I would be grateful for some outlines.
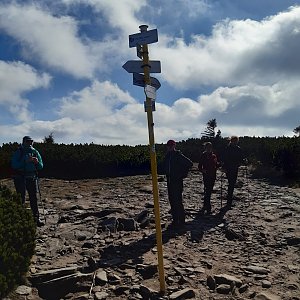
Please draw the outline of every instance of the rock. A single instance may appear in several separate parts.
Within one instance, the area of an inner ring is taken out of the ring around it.
[[[77,266],[72,266],[74,267],[68,267],[64,268],[47,270],[32,274],[29,278],[29,279],[33,284],[37,284],[48,281],[53,279],[58,278],[69,275],[74,274],[77,272],[78,268]]]
[[[237,287],[241,287],[242,285],[242,281],[239,279],[233,276],[225,274],[221,274],[217,275],[214,275],[215,280],[217,284],[226,284],[231,285],[233,282]]]
[[[229,294],[231,291],[231,286],[227,284],[221,284],[219,285],[218,285],[216,289],[217,293],[224,294]]]
[[[290,246],[295,246],[300,244],[300,237],[296,237],[296,236],[294,237],[290,237],[286,238],[287,244]]]
[[[171,300],[180,299],[188,299],[192,298],[196,296],[195,290],[194,290],[190,288],[185,288],[185,289],[172,293],[169,298]]]
[[[98,269],[96,272],[96,277],[95,275],[96,282],[97,284],[104,285],[108,282],[107,273],[102,269]]]
[[[209,275],[207,278],[207,286],[208,286],[210,290],[214,290],[216,288],[216,284],[215,280],[213,276]]]
[[[270,270],[266,268],[258,266],[251,265],[246,267],[245,266],[245,270],[246,270],[253,273],[258,274],[263,274],[261,275],[267,274],[271,271]]]
[[[138,264],[136,268],[136,271],[142,275],[143,279],[149,279],[153,277],[158,271],[158,270],[156,265],[150,265]]]
[[[117,287],[116,287],[114,291],[115,295],[119,296],[125,293],[125,291],[127,291],[131,289],[127,286],[125,285],[121,285]]]
[[[279,300],[282,299],[278,296],[273,294],[262,292],[260,293],[259,293],[255,296],[255,300]]]
[[[265,288],[270,288],[271,286],[271,282],[267,280],[263,280],[262,283],[262,287]]]
[[[225,228],[225,237],[229,240],[236,240],[245,241],[246,239],[244,233],[240,233],[235,230],[231,228]]]
[[[150,220],[149,217],[149,212],[148,210],[144,210],[138,214],[134,219],[139,223],[139,227],[142,228],[144,228],[149,225]]]
[[[79,272],[77,272],[77,273],[49,280],[38,284],[37,287],[39,291],[39,295],[43,298],[48,299],[59,299],[63,297],[65,295],[73,290],[77,282],[83,280],[91,280],[92,276],[89,274],[83,274]]]
[[[144,299],[151,299],[152,295],[153,295],[157,292],[156,291],[144,285],[140,285],[139,292],[139,293],[143,298]]]
[[[116,217],[111,217],[103,221],[99,224],[102,228],[104,230],[108,230],[113,233],[115,233],[117,230],[118,226],[118,222]]]
[[[109,295],[107,292],[102,291],[100,292],[96,292],[95,295],[95,299],[97,300],[101,300],[106,299],[110,296]]]
[[[138,228],[137,222],[132,218],[119,218],[117,219],[118,225],[117,230],[120,231],[122,230],[127,231],[136,231]]]
[[[239,293],[243,293],[248,290],[249,286],[248,284],[243,284],[239,289]]]
[[[16,294],[20,295],[27,296],[30,294],[31,294],[32,290],[32,288],[24,285],[20,285],[22,286],[18,286],[16,290],[15,289]]]
[[[288,281],[286,284],[286,285],[289,290],[299,290],[300,288],[299,284],[296,282]]]

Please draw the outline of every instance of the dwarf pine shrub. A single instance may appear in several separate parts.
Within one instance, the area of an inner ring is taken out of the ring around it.
[[[36,227],[31,211],[26,209],[22,206],[20,197],[16,194],[11,192],[7,187],[0,185],[0,300],[18,284],[22,282],[22,279],[28,270],[31,258],[34,252]]]

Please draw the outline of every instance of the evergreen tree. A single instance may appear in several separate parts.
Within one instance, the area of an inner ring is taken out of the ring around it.
[[[43,142],[47,144],[54,144],[54,141],[53,132],[51,132],[48,137],[44,137],[44,138]]]
[[[293,132],[300,137],[300,125],[294,129]]]
[[[207,125],[206,129],[201,133],[203,138],[206,138],[211,139],[215,138],[216,135],[215,130],[217,126],[217,122],[216,119],[212,119],[208,121],[206,125]]]

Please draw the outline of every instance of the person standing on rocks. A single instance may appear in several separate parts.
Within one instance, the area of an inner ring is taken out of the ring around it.
[[[192,161],[181,153],[181,151],[175,149],[177,143],[173,140],[169,140],[167,143],[167,153],[164,160],[165,172],[167,179],[168,196],[171,208],[172,222],[172,226],[179,227],[185,224],[185,213],[182,196],[183,190],[183,180],[187,175],[189,170],[193,165]]]
[[[216,178],[216,172],[219,165],[216,154],[213,151],[212,144],[211,142],[207,142],[206,144],[205,142],[205,150],[201,155],[199,161],[198,168],[200,172],[201,172],[203,176],[204,190],[204,201],[203,208],[199,212],[203,213],[211,214],[211,196],[215,182]]]
[[[227,203],[226,206],[227,209],[231,209],[234,189],[237,179],[239,166],[242,164],[243,158],[242,150],[241,149],[238,145],[239,138],[236,136],[232,136],[228,145],[225,150],[225,153],[223,161],[224,163],[223,167],[224,167],[226,175],[228,182]]]
[[[16,191],[18,193],[21,195],[22,203],[24,206],[26,195],[26,189],[28,193],[31,208],[35,221],[38,226],[42,226],[45,224],[40,220],[39,215],[37,193],[38,192],[37,181],[37,171],[43,169],[43,163],[42,158],[40,154],[33,146],[33,139],[29,136],[24,136],[22,141],[22,145],[14,152],[12,157],[11,164],[14,173],[13,178]]]

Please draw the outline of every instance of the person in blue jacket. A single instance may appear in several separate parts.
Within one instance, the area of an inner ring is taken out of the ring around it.
[[[42,158],[40,154],[33,146],[33,139],[29,136],[24,136],[22,141],[22,145],[14,152],[12,157],[11,164],[12,168],[14,172],[13,177],[15,188],[17,193],[21,194],[22,203],[24,206],[26,197],[26,191],[28,192],[31,209],[35,220],[38,226],[42,226],[45,224],[40,220],[39,215],[37,193],[38,193],[37,180],[37,172],[43,168],[43,163]]]

